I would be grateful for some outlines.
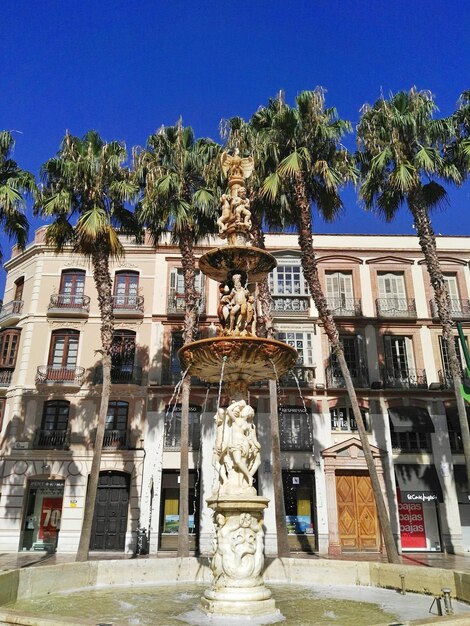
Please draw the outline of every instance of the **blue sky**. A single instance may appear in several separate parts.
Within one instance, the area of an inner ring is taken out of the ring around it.
[[[193,126],[197,136],[210,136],[219,141],[219,120],[238,114],[247,118],[280,89],[285,90],[287,102],[293,103],[296,93],[320,85],[327,89],[327,104],[337,108],[341,116],[356,124],[362,104],[374,102],[379,96],[415,86],[432,91],[442,114],[452,113],[460,93],[470,87],[470,2],[461,0],[446,3],[441,0],[253,0],[249,2],[226,2],[222,0],[112,0],[2,1],[2,35],[0,39],[0,128],[15,131],[16,144],[15,159],[25,168],[37,173],[42,163],[55,154],[66,129],[79,136],[94,128],[107,140],[124,140],[128,147],[145,144],[147,136],[163,124],[173,124],[181,115],[184,123]],[[344,192],[345,212],[341,219],[329,226],[316,218],[316,232],[412,233],[411,220],[404,209],[392,225],[363,212],[352,189]],[[469,184],[450,192],[451,206],[434,217],[436,233],[466,235],[470,233]],[[5,260],[9,257],[9,244],[0,238]],[[346,140],[349,147],[354,148],[353,135]]]

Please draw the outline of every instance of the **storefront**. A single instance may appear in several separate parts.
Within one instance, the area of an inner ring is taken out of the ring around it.
[[[316,549],[316,528],[314,507],[315,499],[315,489],[314,472],[305,472],[283,471],[283,481],[284,497],[289,545],[291,549],[295,551],[312,552]]]
[[[179,522],[179,498],[180,492],[179,471],[163,471],[162,480],[161,511],[160,528],[159,549],[173,551],[177,549],[178,544]],[[195,497],[195,471],[189,471],[189,511],[188,520],[190,539],[190,550],[196,549],[197,531],[197,515],[195,515],[196,506]]]
[[[441,551],[441,543],[439,513],[439,503],[443,502],[443,495],[435,466],[411,464],[395,464],[401,542],[403,551]]]
[[[20,544],[20,550],[25,551],[29,550],[54,552],[57,547],[63,503],[64,486],[65,480],[32,479],[28,482],[27,491],[27,504],[22,529]]]
[[[459,507],[460,520],[462,531],[462,536],[463,550],[466,552],[470,552],[470,490],[467,479],[466,469],[466,465],[454,465],[454,476]]]

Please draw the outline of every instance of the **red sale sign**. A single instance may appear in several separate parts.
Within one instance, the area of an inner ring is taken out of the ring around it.
[[[38,535],[38,539],[45,539],[46,541],[55,540],[57,532],[60,527],[60,522],[63,498],[43,498],[40,525]]]
[[[399,513],[399,519],[402,548],[408,549],[417,548],[426,548],[426,539],[423,507],[421,503],[398,503]]]

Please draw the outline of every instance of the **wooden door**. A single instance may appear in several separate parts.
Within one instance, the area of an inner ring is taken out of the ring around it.
[[[90,549],[101,551],[123,551],[125,547],[125,539],[127,524],[129,500],[129,479],[128,475],[115,472],[108,472],[100,475],[96,501]]]
[[[379,529],[377,515],[370,478],[366,475],[341,474],[336,476],[337,505],[338,509],[338,527],[340,538],[340,544],[343,551],[378,551],[380,547]]]

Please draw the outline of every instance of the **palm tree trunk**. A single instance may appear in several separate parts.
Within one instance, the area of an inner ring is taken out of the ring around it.
[[[186,377],[182,384],[181,413],[180,461],[179,523],[178,546],[177,553],[179,557],[189,556],[189,510],[188,506],[189,500],[189,412],[190,390],[190,378]],[[193,246],[194,236],[189,226],[186,231],[180,235],[179,244],[182,256],[182,262],[185,296],[185,315],[183,333],[183,345],[189,343],[194,340],[195,336],[197,316],[197,301],[195,287],[195,259]]]
[[[455,339],[453,331],[453,322],[451,316],[451,307],[450,298],[438,257],[435,235],[422,196],[422,192],[419,190],[409,196],[409,206],[412,213],[421,248],[425,258],[426,264],[434,294],[439,320],[443,330],[443,336],[446,346],[456,401],[461,432],[468,484],[470,487],[470,432],[464,399],[461,393],[462,377],[461,367],[455,345]]]
[[[281,558],[286,558],[290,556],[290,550],[289,546],[282,475],[282,464],[280,442],[277,385],[277,381],[269,380],[271,438],[272,476],[274,495],[275,518],[277,545],[277,555]],[[269,287],[268,276],[257,284],[257,300],[260,305],[261,314],[257,318],[257,336],[270,338],[274,338],[274,330],[271,312],[272,299]],[[254,216],[252,230],[254,246],[265,250],[265,240],[263,231]]]
[[[344,352],[334,318],[331,314],[319,279],[315,254],[313,245],[311,211],[302,177],[299,173],[295,178],[294,192],[295,200],[295,205],[298,211],[299,229],[299,244],[302,255],[302,264],[304,275],[330,343],[341,369],[345,382],[363,451],[372,486],[380,525],[389,563],[400,563],[400,560],[391,528],[390,519],[387,509],[365,426],[348,366],[344,356]]]
[[[103,379],[100,406],[93,453],[92,465],[89,477],[84,508],[84,512],[79,544],[76,556],[76,561],[86,561],[89,557],[89,552],[101,463],[102,450],[106,425],[106,419],[111,388],[111,350],[113,334],[112,280],[110,274],[108,257],[101,251],[106,248],[96,245],[97,250],[92,257],[93,275],[98,297],[101,319],[101,340]]]

